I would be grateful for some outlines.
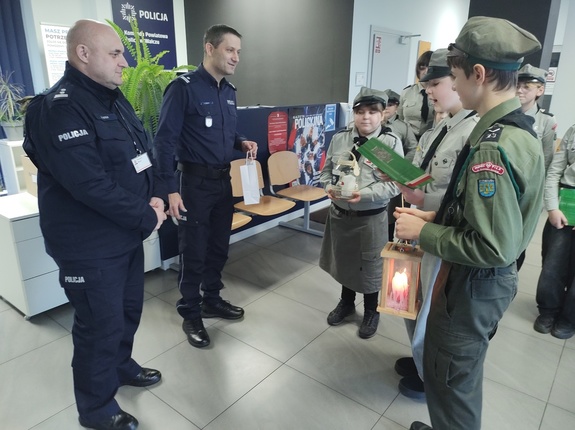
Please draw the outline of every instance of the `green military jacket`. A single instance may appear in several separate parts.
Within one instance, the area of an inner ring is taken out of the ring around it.
[[[458,176],[454,192],[457,203],[454,213],[447,225],[428,223],[423,227],[420,236],[421,248],[450,262],[481,268],[505,267],[514,262],[530,241],[541,213],[544,181],[544,161],[540,141],[530,133],[514,125],[498,122],[505,116],[520,108],[519,100],[515,98],[499,104],[483,116],[469,136],[471,150]]]

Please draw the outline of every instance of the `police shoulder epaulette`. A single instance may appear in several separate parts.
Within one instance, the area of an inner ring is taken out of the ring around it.
[[[190,77],[186,74],[184,75],[182,75],[177,78],[180,79],[187,84],[189,84],[191,80],[190,81]]]
[[[226,80],[227,85],[231,87],[234,91],[237,91],[237,88],[230,82]]]
[[[50,101],[57,102],[61,102],[70,100],[71,95],[71,91],[66,87],[61,87],[57,90],[52,92],[46,92],[42,94],[46,96],[47,96]]]

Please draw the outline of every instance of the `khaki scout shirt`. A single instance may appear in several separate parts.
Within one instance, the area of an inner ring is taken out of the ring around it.
[[[541,141],[543,149],[545,164],[545,172],[547,172],[551,163],[555,149],[557,121],[553,115],[546,112],[536,104],[524,113],[534,118],[535,120],[533,127],[534,130]]]
[[[393,117],[391,117],[386,121],[385,126],[389,127],[394,134],[398,136],[401,140],[404,154],[404,158],[408,159],[409,161],[413,161],[413,160],[418,142],[416,137],[411,127],[404,121],[400,119],[396,113]]]
[[[575,187],[575,125],[568,129],[560,144],[558,151],[555,153],[547,175],[545,183],[544,204],[547,211],[555,210],[559,208],[559,190],[560,184],[566,185],[571,187]]]
[[[498,121],[521,106],[518,99],[514,98],[502,103],[489,111],[481,118],[469,137],[471,152],[458,177],[455,194],[459,202],[458,209],[450,225],[446,226],[430,223],[425,224],[419,237],[422,249],[453,263],[482,268],[505,267],[514,262],[527,245],[533,234],[541,212],[543,192],[544,170],[542,150],[539,141],[528,132],[512,125],[500,125]]]
[[[427,130],[432,127],[435,115],[433,105],[428,97],[429,112],[428,117],[425,123],[421,117],[421,110],[423,99],[421,92],[424,89],[421,83],[416,83],[404,89],[400,97],[400,102],[397,113],[400,119],[406,122],[411,126],[414,133],[418,139]]]

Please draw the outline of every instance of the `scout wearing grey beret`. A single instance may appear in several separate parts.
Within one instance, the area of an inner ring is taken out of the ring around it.
[[[366,87],[361,87],[359,94],[355,98],[353,104],[353,109],[354,109],[362,105],[371,105],[377,103],[382,103],[383,108],[385,108],[388,100],[387,94],[382,91],[377,90]]]
[[[451,70],[447,62],[448,49],[439,49],[434,51],[430,59],[430,60],[427,72],[420,80],[422,82],[427,82],[431,80],[448,76],[451,74]]]
[[[533,82],[537,82],[545,84],[548,72],[543,69],[535,67],[529,64],[525,64],[519,71],[518,78],[521,81]]]
[[[479,64],[492,69],[513,71],[519,69],[524,57],[541,49],[541,45],[534,35],[506,19],[478,16],[469,19],[461,31],[455,42],[449,46],[449,56],[465,56],[472,63]]]

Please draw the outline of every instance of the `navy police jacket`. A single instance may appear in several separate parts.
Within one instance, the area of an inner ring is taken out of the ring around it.
[[[157,223],[157,217],[149,202],[153,194],[153,168],[137,173],[132,161],[138,154],[147,152],[147,138],[142,124],[119,89],[111,90],[97,83],[67,63],[64,77],[49,90],[33,99],[28,108],[26,116],[24,149],[38,168],[38,200],[40,215],[40,223],[48,254],[59,260],[76,260],[113,257],[132,250],[151,234]]]
[[[169,193],[179,192],[174,176],[174,154],[176,160],[188,163],[194,163],[215,168],[226,168],[234,157],[234,149],[241,149],[241,142],[247,139],[236,132],[237,119],[236,88],[224,78],[218,83],[201,64],[196,70],[185,74],[172,81],[165,90],[158,128],[154,141],[154,149],[162,181]]]

